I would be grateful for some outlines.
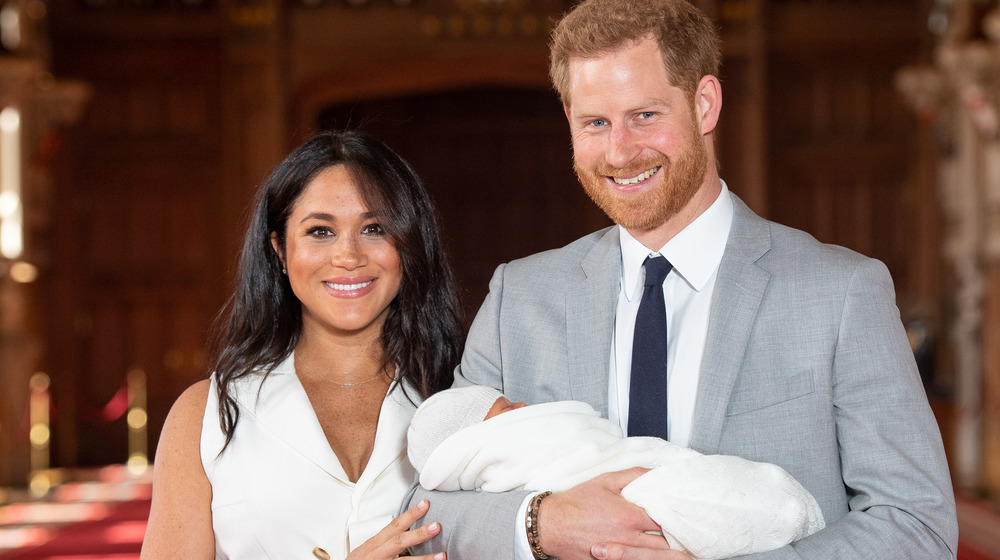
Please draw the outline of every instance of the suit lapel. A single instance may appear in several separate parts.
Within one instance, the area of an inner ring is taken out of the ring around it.
[[[589,403],[606,417],[608,410],[608,373],[618,292],[620,288],[621,256],[618,228],[613,226],[605,232],[581,263],[583,274],[579,281],[567,288],[566,317],[569,374],[572,378],[570,385],[573,399]]]
[[[702,362],[690,447],[706,454],[716,453],[718,449],[727,407],[746,352],[749,339],[770,275],[754,263],[770,249],[770,233],[768,223],[756,215],[737,197],[733,194],[734,206],[733,222],[719,271],[710,312],[709,330]]]

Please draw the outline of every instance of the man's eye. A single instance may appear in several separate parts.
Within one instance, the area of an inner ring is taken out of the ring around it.
[[[606,125],[607,123],[608,122],[602,119],[596,119],[592,121],[591,120],[590,125],[594,127],[601,127]]]
[[[640,113],[640,118],[645,119],[651,118],[654,114],[653,112],[649,111],[645,112]]]

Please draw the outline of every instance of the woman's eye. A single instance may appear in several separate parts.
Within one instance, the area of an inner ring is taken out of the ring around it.
[[[362,230],[362,234],[375,235],[380,235],[384,234],[383,228],[378,224],[370,224],[365,226]]]
[[[316,226],[307,230],[307,235],[309,236],[322,238],[334,235],[333,229],[325,226]]]

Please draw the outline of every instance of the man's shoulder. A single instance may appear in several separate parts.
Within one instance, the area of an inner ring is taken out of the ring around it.
[[[511,261],[506,266],[508,275],[521,273],[536,274],[540,272],[556,273],[561,272],[576,272],[580,270],[581,264],[584,260],[592,257],[595,249],[602,249],[610,255],[614,254],[614,250],[618,247],[617,243],[616,226],[610,226],[582,237],[562,247],[544,251]]]
[[[864,263],[876,260],[852,249],[839,245],[822,242],[807,232],[777,223],[771,222],[771,226],[774,257],[793,259],[801,263],[810,264],[824,264],[828,266],[854,268]]]
[[[756,261],[756,265],[768,271],[774,280],[783,279],[795,282],[807,281],[818,286],[832,282],[838,285],[847,284],[861,269],[888,279],[889,273],[883,262],[846,247],[820,241],[808,232],[766,220],[769,237],[769,249]]]
[[[729,249],[744,253],[764,268],[788,266],[796,268],[803,267],[828,267],[852,269],[875,260],[851,249],[838,245],[823,242],[817,239],[810,233],[760,217],[743,204],[737,204],[736,215],[730,236]]]

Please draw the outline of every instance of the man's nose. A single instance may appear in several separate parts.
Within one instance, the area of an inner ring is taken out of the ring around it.
[[[624,126],[619,126],[613,128],[609,137],[609,143],[607,153],[607,162],[611,165],[617,168],[621,168],[625,167],[637,156],[640,151],[635,133]]]

